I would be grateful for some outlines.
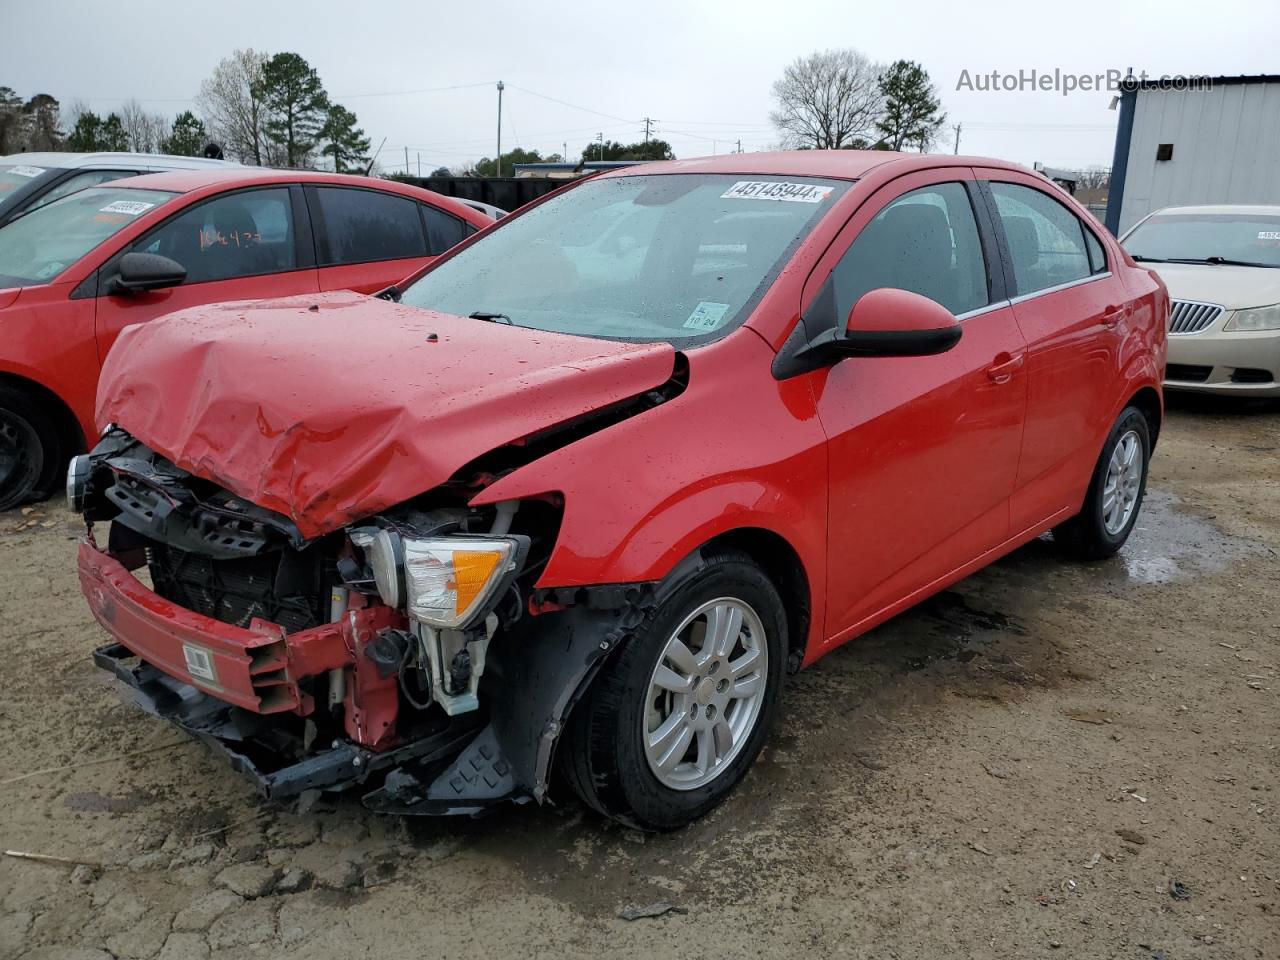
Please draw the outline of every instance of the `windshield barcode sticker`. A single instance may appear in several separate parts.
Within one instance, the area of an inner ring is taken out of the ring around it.
[[[751,199],[819,204],[832,193],[833,187],[789,182],[765,181],[738,181],[720,197],[734,199]]]
[[[1280,240],[1280,231],[1259,231],[1257,237],[1258,240]]]
[[[153,207],[153,203],[138,201],[117,200],[100,209],[100,213],[118,213],[136,216]]]
[[[8,172],[14,175],[26,178],[33,178],[39,176],[45,172],[44,168],[26,165],[18,165],[10,168]]]

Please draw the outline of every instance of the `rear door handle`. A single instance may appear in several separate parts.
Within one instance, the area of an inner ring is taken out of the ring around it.
[[[1024,353],[1014,356],[1007,353],[1000,353],[995,359],[994,364],[987,369],[987,375],[994,383],[1001,384],[1009,382],[1016,371],[1022,367],[1025,359]]]

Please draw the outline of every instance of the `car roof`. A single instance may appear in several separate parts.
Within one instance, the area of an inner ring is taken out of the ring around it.
[[[772,176],[806,176],[853,180],[860,179],[875,168],[891,164],[905,172],[911,169],[924,169],[942,166],[972,166],[995,167],[1025,172],[1025,168],[1009,162],[987,158],[934,154],[921,154],[874,150],[799,150],[730,154],[641,164],[607,172],[600,177],[618,177],[653,174],[698,173]]]
[[[123,164],[131,165],[164,166],[183,169],[242,169],[240,164],[230,161],[162,154],[119,152],[89,152],[85,153],[65,152],[33,152],[0,156],[0,163],[22,164],[59,169],[82,168]]]
[[[1280,216],[1280,205],[1250,204],[1219,204],[1215,205],[1190,205],[1166,207],[1153,212],[1159,215],[1224,215],[1228,214]]]
[[[292,169],[276,169],[244,166],[240,167],[193,170],[177,170],[151,173],[114,181],[109,184],[110,189],[156,190],[182,194],[213,187],[231,188],[261,184],[325,184],[369,188],[396,193],[438,206],[478,227],[484,227],[493,222],[491,218],[453,198],[394,180],[354,175]]]

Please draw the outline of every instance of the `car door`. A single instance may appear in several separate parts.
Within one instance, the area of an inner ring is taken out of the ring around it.
[[[858,296],[880,287],[897,287],[930,297],[958,315],[964,328],[959,344],[943,355],[908,358],[850,358],[814,375],[819,415],[827,434],[829,455],[828,628],[833,644],[905,607],[944,578],[959,576],[1010,536],[1008,503],[1016,474],[1026,400],[1023,340],[1006,299],[986,212],[967,167],[904,176],[882,189],[860,208],[833,246],[838,261],[829,267],[830,251],[810,278],[805,295],[833,304],[828,322],[843,323]]]
[[[1014,314],[1027,344],[1027,423],[1011,507],[1011,523],[1016,530],[1038,527],[1078,508],[1103,439],[1115,397],[1108,385],[1116,382],[1120,340],[1127,316],[1129,296],[1121,280],[1110,272],[1104,247],[1091,228],[1056,195],[1056,188],[1028,175],[995,169],[978,171],[1001,247]]]
[[[103,358],[125,325],[145,321],[189,307],[217,302],[278,297],[317,292],[318,284],[310,236],[299,188],[281,184],[227,192],[194,202],[118,252],[99,271],[96,327],[99,353]],[[187,269],[186,280],[178,286],[146,292],[116,293],[111,290],[119,258],[131,251],[159,254],[177,261]]]
[[[466,225],[460,219],[414,199],[393,193],[369,188],[318,185],[307,187],[308,203],[316,229],[320,285],[322,290],[350,289],[372,294],[413,274],[466,235]]]

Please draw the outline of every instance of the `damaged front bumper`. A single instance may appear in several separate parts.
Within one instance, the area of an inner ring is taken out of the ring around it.
[[[358,672],[372,669],[361,652],[381,630],[396,629],[398,612],[377,606],[351,610],[344,619],[288,634],[280,625],[255,618],[246,629],[206,617],[166,600],[143,585],[118,558],[98,547],[90,535],[80,544],[80,582],[93,614],[115,641],[95,650],[94,662],[126,684],[142,710],[180,726],[222,756],[269,800],[288,803],[308,791],[355,792],[372,811],[407,815],[478,814],[502,801],[546,800],[555,747],[570,712],[605,659],[639,626],[653,602],[651,584],[569,589],[558,599],[575,605],[524,618],[501,633],[491,648],[483,710],[450,717],[441,715],[435,725],[412,736],[379,741],[378,677],[371,673],[362,685]],[[326,745],[314,742],[313,701],[302,681],[337,667],[352,670],[351,696],[364,689],[364,706],[352,701],[349,712],[363,727]],[[302,732],[284,735],[286,720]],[[384,696],[396,697],[394,679]]]

